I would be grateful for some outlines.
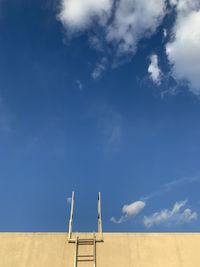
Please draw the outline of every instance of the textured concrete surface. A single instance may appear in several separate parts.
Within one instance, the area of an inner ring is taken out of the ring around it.
[[[104,242],[97,243],[96,250],[97,259],[96,266],[99,267],[184,267],[196,267],[200,266],[200,233],[104,233]],[[0,233],[0,267],[73,267],[75,245],[68,243],[66,233]],[[92,237],[93,233],[81,233],[79,238],[88,238]],[[83,267],[88,267],[93,266],[91,262],[82,262],[77,265]],[[83,246],[81,253],[90,253],[90,247]]]

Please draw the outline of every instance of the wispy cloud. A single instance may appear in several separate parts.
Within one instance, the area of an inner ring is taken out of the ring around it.
[[[89,36],[89,41],[90,47],[98,51],[104,52],[103,51],[103,46],[102,37],[100,36],[93,35]]]
[[[122,211],[123,215],[118,219],[117,219],[114,217],[111,218],[111,221],[114,223],[119,224],[124,222],[132,218],[133,218],[141,212],[144,208],[146,204],[144,201],[137,201],[130,204],[126,205],[123,206]]]
[[[109,159],[115,155],[120,151],[122,143],[123,143],[124,127],[124,118],[119,110],[111,104],[106,101],[98,100],[99,101],[94,101],[90,107],[89,108],[87,116],[89,116],[94,122],[96,126],[96,133],[98,138],[101,145],[98,147],[107,159]]]
[[[105,155],[110,157],[112,155],[118,152],[119,152],[121,143],[122,143],[123,131],[123,126],[122,128],[123,123],[123,119],[121,115],[116,111],[115,110],[111,110],[107,113],[106,117],[102,118],[101,123],[101,131],[103,139],[103,145],[102,147],[105,154]]]
[[[102,140],[102,148],[105,155],[109,156],[119,151],[123,135],[123,121],[124,119],[121,113],[117,110],[111,105],[107,103],[101,103],[98,109],[98,110],[95,111],[96,115],[95,116],[97,120],[98,124],[98,129],[100,136]]]
[[[168,226],[178,225],[188,223],[192,221],[197,219],[198,215],[197,212],[195,212],[188,208],[185,208],[186,204],[187,204],[187,200],[183,200],[185,201],[176,202],[171,210],[169,209],[164,209],[160,211],[156,212],[149,216],[145,216],[143,220],[143,223],[146,228],[150,228],[157,225]]]
[[[80,91],[84,90],[83,89],[83,85],[80,80],[76,80],[76,83]]]
[[[174,180],[171,181],[163,185],[157,190],[156,190],[149,194],[140,199],[146,201],[152,198],[160,195],[166,192],[171,190],[176,187],[180,185],[188,184],[191,183],[200,182],[200,175],[195,175],[197,176],[186,177]]]
[[[106,70],[106,66],[108,62],[106,57],[104,57],[98,62],[97,63],[91,75],[93,76],[91,77],[95,80],[100,78],[105,70]]]

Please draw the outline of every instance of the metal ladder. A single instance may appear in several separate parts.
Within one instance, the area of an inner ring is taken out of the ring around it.
[[[98,233],[98,239],[95,234],[94,232],[93,237],[94,238],[80,238],[76,233],[76,237],[74,238],[72,234],[73,215],[74,211],[74,192],[72,192],[71,203],[71,210],[70,215],[69,226],[68,241],[69,243],[73,243],[75,244],[74,263],[74,267],[78,267],[78,262],[85,261],[83,262],[89,261],[93,262],[93,267],[96,267],[96,243],[99,242],[103,242],[102,222],[101,213],[101,195],[99,191],[98,196],[98,218],[97,216],[98,224],[98,230],[97,235]],[[92,254],[79,254],[79,246],[92,246]]]
[[[94,234],[94,237],[89,239],[80,239],[77,235],[75,243],[75,250],[74,263],[74,267],[76,267],[78,266],[78,262],[93,262],[93,267],[96,267],[96,238]],[[92,246],[92,254],[79,254],[79,246],[85,246],[83,245],[88,246]]]

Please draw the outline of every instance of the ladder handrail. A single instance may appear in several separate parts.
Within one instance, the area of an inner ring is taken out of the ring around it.
[[[74,204],[74,191],[72,191],[71,204],[70,218],[69,223],[69,232],[68,239],[71,239],[72,230],[73,220]]]
[[[72,239],[72,233],[73,223],[74,207],[74,195],[75,195],[74,191],[72,191],[71,202],[70,216],[69,223],[68,240],[68,242],[76,242],[76,240],[74,239]],[[102,224],[101,207],[101,194],[99,191],[98,196],[98,203],[97,207],[98,211],[97,221],[98,227],[98,232],[100,235],[100,239],[95,241],[103,241],[103,235]]]
[[[98,231],[101,235],[102,233],[102,224],[101,209],[101,194],[99,191],[98,196]]]

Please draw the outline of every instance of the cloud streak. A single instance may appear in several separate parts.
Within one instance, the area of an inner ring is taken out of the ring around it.
[[[107,60],[104,56],[100,61],[100,62],[97,63],[92,73],[92,75],[91,73],[93,79],[96,80],[100,78],[101,78],[102,75],[105,70],[106,70]]]
[[[148,200],[155,197],[160,195],[171,190],[176,187],[180,185],[188,184],[193,183],[199,182],[200,180],[200,175],[196,175],[196,176],[180,178],[180,179],[173,180],[163,185],[157,190],[156,190],[149,194],[141,198],[141,200],[147,201]]]

